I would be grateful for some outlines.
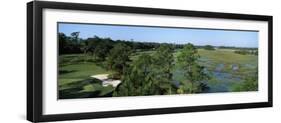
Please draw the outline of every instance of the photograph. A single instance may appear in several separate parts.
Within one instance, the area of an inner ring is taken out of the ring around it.
[[[157,26],[109,24],[91,23],[57,22],[57,43],[58,47],[57,76],[58,99],[104,98],[114,97],[176,95],[201,94],[228,93],[249,92],[258,91],[258,77],[259,31],[255,30],[246,30],[224,29]]]

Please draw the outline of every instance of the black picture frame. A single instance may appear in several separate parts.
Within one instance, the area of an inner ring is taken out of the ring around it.
[[[27,3],[27,120],[34,122],[56,121],[71,120],[86,119],[129,116],[162,114],[191,112],[208,111],[218,110],[241,109],[250,108],[269,107],[273,107],[272,80],[273,76],[272,71],[273,47],[273,16],[240,14],[211,12],[193,11],[180,10],[162,9],[150,8],[130,7],[120,6],[98,5],[89,4],[71,3],[35,1]],[[43,70],[42,63],[42,27],[42,19],[43,15],[42,10],[46,8],[53,9],[78,10],[110,12],[143,14],[160,15],[166,15],[178,17],[193,17],[216,18],[230,19],[247,20],[264,21],[268,22],[268,101],[264,102],[235,104],[213,105],[202,106],[180,107],[167,108],[149,109],[114,111],[83,113],[62,114],[54,115],[45,115],[42,113],[43,109],[43,98],[42,91],[43,87],[42,82],[42,74]]]

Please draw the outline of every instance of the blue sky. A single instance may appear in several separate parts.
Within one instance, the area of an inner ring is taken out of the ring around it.
[[[195,45],[205,45],[224,46],[247,47],[258,47],[258,32],[252,31],[241,31],[221,30],[199,29],[177,28],[171,28],[149,27],[128,26],[112,25],[106,25],[84,24],[60,23],[59,24],[59,32],[65,33],[66,35],[70,35],[71,33],[76,31],[80,32],[79,37],[84,39],[95,36],[104,37],[102,38],[109,37],[115,40],[131,40],[143,42],[150,42],[169,43],[184,44],[188,43],[192,43]]]

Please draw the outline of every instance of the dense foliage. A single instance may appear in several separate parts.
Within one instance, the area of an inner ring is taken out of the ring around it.
[[[127,66],[129,65],[128,62],[130,62],[130,58],[129,57],[131,53],[131,48],[125,44],[121,43],[119,43],[115,45],[110,51],[107,58],[107,65],[109,70],[115,70],[117,72],[113,78],[121,78],[120,76],[124,73]]]
[[[64,54],[77,53],[81,53],[80,46],[79,37],[78,39],[79,34],[78,32],[74,32],[73,34],[72,32],[72,36],[67,36],[63,33],[59,33],[58,35],[59,39],[59,54]]]
[[[127,71],[123,77],[122,82],[119,87],[115,90],[114,96],[126,96],[147,95],[157,95],[170,94],[175,93],[175,85],[173,85],[172,80],[172,70],[174,65],[173,64],[173,49],[167,45],[162,45],[158,48],[157,48],[155,53],[151,55],[147,54],[143,54],[139,56],[137,60],[135,60],[127,70]]]
[[[200,56],[197,53],[197,49],[192,44],[188,43],[189,44],[185,45],[177,59],[179,60],[177,61],[181,64],[186,80],[187,81],[183,82],[183,86],[180,87],[179,93],[193,93],[202,92],[204,88],[203,89],[202,82],[204,80],[209,79],[209,77],[204,71],[204,67],[199,65],[197,62]],[[189,86],[184,86],[186,85],[191,85]]]

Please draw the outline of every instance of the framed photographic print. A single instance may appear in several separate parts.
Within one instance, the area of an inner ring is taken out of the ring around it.
[[[27,4],[27,104],[27,120],[35,122],[100,118],[160,114],[220,110],[250,108],[272,107],[272,16],[209,12],[148,8],[71,3],[36,1]]]

